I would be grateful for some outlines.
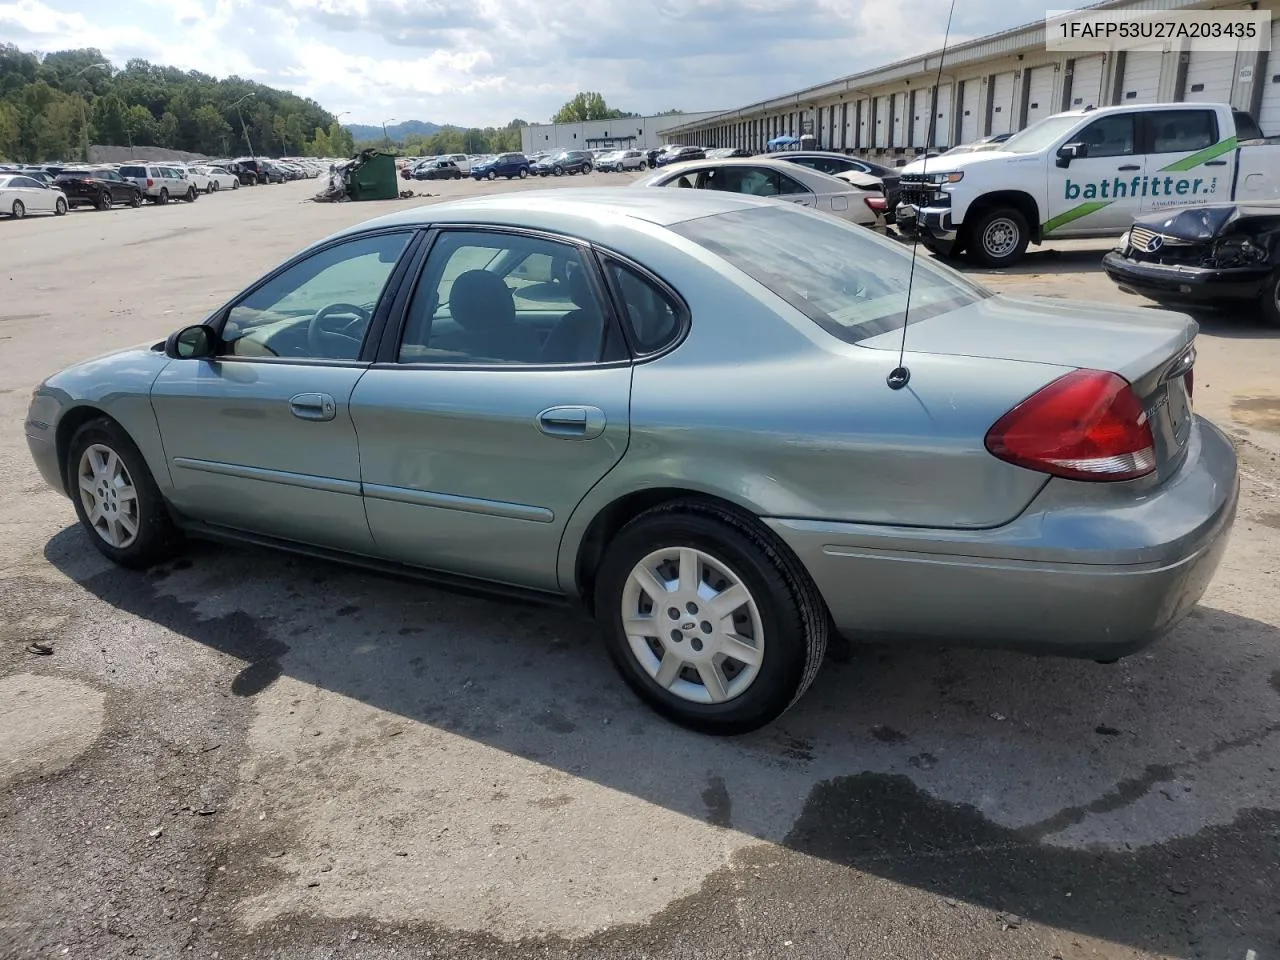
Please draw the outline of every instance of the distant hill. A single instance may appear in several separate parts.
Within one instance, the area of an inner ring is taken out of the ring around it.
[[[427,137],[445,129],[459,129],[450,125],[441,125],[430,122],[411,120],[388,125],[385,132],[393,142],[401,142],[406,136],[413,135]],[[345,127],[357,141],[381,139],[384,134],[381,125],[357,124],[346,124]]]

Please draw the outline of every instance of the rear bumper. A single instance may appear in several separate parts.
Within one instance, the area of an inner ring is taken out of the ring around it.
[[[1105,274],[1123,290],[1159,300],[1195,303],[1210,303],[1220,299],[1255,300],[1260,296],[1272,271],[1270,266],[1238,268],[1210,268],[1146,263],[1128,258],[1114,249],[1103,256],[1102,264]]]
[[[1053,480],[1018,520],[994,530],[916,530],[819,521],[773,519],[765,521],[796,553],[822,593],[838,629],[846,635],[936,641],[968,646],[1002,647],[1056,655],[1112,658],[1144,647],[1177,623],[1200,600],[1224,552],[1238,503],[1238,475],[1234,448],[1218,429],[1199,417],[1183,465],[1156,492],[1137,496],[1123,485],[1095,484],[1084,498],[1076,482]]]

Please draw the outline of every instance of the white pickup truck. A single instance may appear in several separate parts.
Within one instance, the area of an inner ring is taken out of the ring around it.
[[[966,250],[984,266],[996,268],[1012,265],[1022,257],[1029,243],[1062,238],[1117,237],[1128,229],[1134,217],[1168,208],[1219,202],[1280,199],[1280,144],[1265,140],[1256,122],[1247,114],[1222,104],[1171,103],[1083,109],[1057,114],[1038,121],[992,150],[937,155],[903,166],[896,217],[899,230],[914,237],[940,256],[954,256]]]

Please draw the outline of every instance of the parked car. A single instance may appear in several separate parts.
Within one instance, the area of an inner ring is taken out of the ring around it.
[[[1271,325],[1280,326],[1280,203],[1239,203],[1180,208],[1138,217],[1103,260],[1103,270],[1123,291],[1141,295],[1167,306],[1226,308],[1235,313],[1251,312]]]
[[[283,174],[273,168],[267,161],[256,158],[238,158],[232,166],[232,170],[240,177],[242,185],[249,186],[274,182],[278,183],[284,181]]]
[[[661,167],[674,163],[706,159],[706,154],[703,148],[695,146],[670,146],[655,159],[654,166]]]
[[[493,180],[500,176],[509,179],[517,177],[524,178],[530,174],[530,164],[528,160],[522,153],[512,152],[501,154],[472,166],[471,175],[476,180],[484,179]]]
[[[50,213],[61,216],[69,209],[67,197],[58,189],[35,177],[21,173],[0,173],[0,215],[6,215],[14,219],[20,219],[29,214],[40,213]]]
[[[197,186],[189,177],[186,168],[180,166],[160,163],[154,163],[143,165],[127,164],[121,166],[119,172],[122,177],[136,185],[148,201],[159,204],[167,204],[170,199],[181,199],[192,203],[198,196]]]
[[[143,193],[135,184],[122,178],[116,170],[104,167],[69,168],[64,169],[56,178],[56,185],[66,197],[70,208],[86,205],[96,207],[101,210],[109,210],[114,204],[127,203],[134,207],[141,206]]]
[[[461,179],[464,174],[453,159],[443,157],[418,167],[413,172],[413,178],[417,180],[432,180]]]
[[[209,179],[209,188],[213,193],[225,189],[236,190],[240,185],[239,177],[220,166],[207,165],[196,168]]]
[[[70,498],[86,537],[108,559],[135,568],[171,558],[184,534],[233,538],[589,606],[625,682],[664,716],[706,732],[738,733],[767,724],[799,699],[819,671],[830,632],[1112,659],[1148,644],[1191,611],[1218,567],[1236,511],[1239,483],[1231,441],[1190,409],[1197,326],[1181,314],[998,295],[888,239],[805,209],[726,193],[619,190],[513,193],[407,210],[351,228],[311,246],[194,325],[175,330],[165,341],[70,366],[35,387],[23,427],[34,462],[49,486]],[[913,275],[908,337],[909,392],[889,388],[884,375],[898,364],[908,277]],[[526,375],[521,369],[560,366],[563,375]]]
[[[596,168],[603,171],[621,172],[628,170],[647,170],[649,165],[645,153],[639,150],[621,150],[608,155],[597,162]]]
[[[569,150],[556,152],[538,163],[532,172],[540,176],[559,176],[567,174],[590,173],[594,167],[594,157],[588,151],[580,150]]]
[[[633,182],[632,186],[644,189],[652,187],[684,188],[728,192],[775,199],[813,208],[852,222],[872,227],[883,225],[883,195],[879,192],[856,187],[848,182],[808,168],[764,157],[696,161],[665,165],[650,175]]]
[[[1180,102],[1124,105],[1062,112],[1037,121],[993,149],[912,162],[901,171],[897,222],[904,232],[915,236],[939,256],[951,256],[965,250],[987,268],[1006,268],[1021,260],[1029,244],[1062,238],[1114,238],[1128,228],[1135,216],[1186,205],[1280,199],[1280,142],[1261,139],[1261,131],[1252,116],[1225,103]]]
[[[185,178],[193,185],[198,193],[210,193],[212,189],[210,177],[204,173],[200,167],[183,164],[171,164],[173,168],[181,172]]]
[[[898,202],[900,174],[896,169],[848,155],[824,151],[779,151],[768,155],[774,158],[801,165],[832,175],[850,171],[872,176],[878,179],[886,202],[884,206],[886,223],[893,223],[895,218],[893,212]]]

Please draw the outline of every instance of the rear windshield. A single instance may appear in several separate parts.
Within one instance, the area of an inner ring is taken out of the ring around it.
[[[125,166],[120,168],[119,172],[122,177],[146,177],[146,172],[144,167],[132,166]]]
[[[988,290],[920,256],[914,258],[910,247],[877,236],[866,228],[828,217],[779,206],[738,211],[673,224],[671,229],[724,259],[782,298],[830,333],[853,344],[902,326],[910,283],[909,323],[945,313],[991,295]]]

